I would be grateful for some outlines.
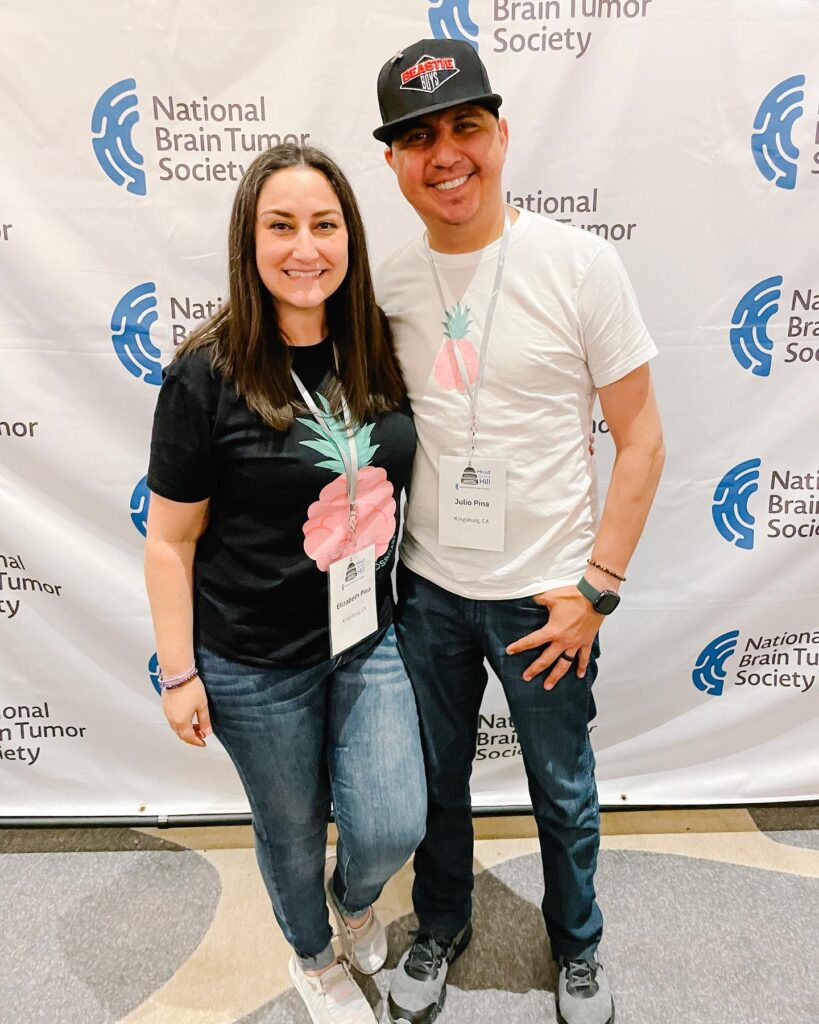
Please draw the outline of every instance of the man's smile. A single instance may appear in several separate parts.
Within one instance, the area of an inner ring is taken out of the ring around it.
[[[431,187],[439,191],[449,191],[459,187],[465,183],[471,176],[471,174],[466,174],[459,177],[436,183],[431,183]]]

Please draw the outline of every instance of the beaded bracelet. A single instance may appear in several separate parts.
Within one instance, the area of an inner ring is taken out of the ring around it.
[[[178,688],[199,674],[195,662],[185,673],[165,679],[160,669],[159,684],[162,690],[170,690]]]
[[[616,572],[597,562],[591,558],[587,559],[587,564],[605,573],[622,582],[626,582],[626,577],[621,575]]]

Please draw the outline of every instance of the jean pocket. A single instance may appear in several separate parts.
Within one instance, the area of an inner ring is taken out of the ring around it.
[[[327,674],[326,662],[312,668],[268,668],[249,665],[233,661],[205,648],[199,647],[197,657],[201,678],[210,702],[228,716],[263,713],[276,714],[299,710],[324,700],[323,682]]]

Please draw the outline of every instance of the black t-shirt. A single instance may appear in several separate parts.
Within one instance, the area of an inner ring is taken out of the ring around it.
[[[264,424],[227,381],[212,369],[207,348],[185,355],[165,369],[154,420],[148,483],[152,492],[178,502],[194,502],[210,498],[208,529],[197,543],[195,559],[195,639],[220,654],[243,663],[272,667],[309,666],[330,658],[327,557],[321,541],[348,519],[344,467],[336,448],[316,427],[314,416],[300,412],[289,431],[277,431]],[[355,435],[359,467],[357,490],[359,543],[370,537],[375,544],[379,627],[387,627],[392,617],[391,575],[399,526],[400,494],[408,483],[415,447],[414,427],[408,406],[362,425]],[[321,409],[320,386],[334,370],[332,344],[327,339],[314,346],[292,348],[293,367]]]

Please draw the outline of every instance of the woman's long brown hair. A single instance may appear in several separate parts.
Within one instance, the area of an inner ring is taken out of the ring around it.
[[[362,218],[349,182],[334,161],[317,148],[281,144],[260,155],[247,169],[238,187],[231,213],[229,232],[229,299],[211,320],[191,334],[177,351],[175,357],[211,345],[211,365],[234,385],[249,407],[274,429],[287,430],[302,406],[290,375],[292,356],[278,324],[273,300],[260,278],[256,267],[255,244],[256,211],[259,194],[267,178],[281,169],[308,166],[323,174],[338,197],[348,234],[348,272],[338,289],[326,301],[327,326],[338,353],[340,382],[356,422],[398,407],[404,401],[406,392],[393,350],[387,319],[376,304]],[[340,388],[329,387],[326,396],[335,411],[340,407]]]

